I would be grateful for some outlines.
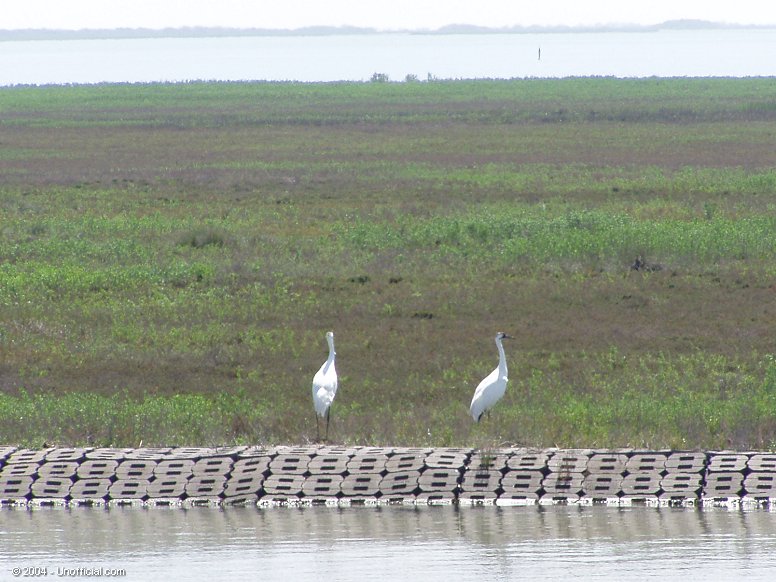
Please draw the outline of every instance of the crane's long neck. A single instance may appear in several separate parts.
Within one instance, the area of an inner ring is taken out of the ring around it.
[[[333,338],[327,337],[329,348],[329,354],[325,365],[327,370],[328,370],[330,366],[334,363],[336,354],[334,344]]]
[[[505,354],[502,343],[501,338],[496,338],[496,344],[498,349],[499,355],[499,362],[498,366],[499,370],[499,376],[503,377],[507,376],[507,366],[506,361]]]

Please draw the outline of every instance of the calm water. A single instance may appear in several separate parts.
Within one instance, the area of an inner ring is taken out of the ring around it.
[[[325,507],[258,509],[254,507],[208,508],[0,509],[0,580],[13,579],[12,568],[46,567],[54,578],[59,568],[97,567],[126,569],[125,580],[243,580],[319,582],[323,580],[422,580],[427,581],[556,580],[573,575],[576,581],[595,580],[727,581],[731,580],[768,581],[776,580],[776,513],[760,510],[582,507],[442,507],[329,508]]]
[[[496,34],[484,35],[421,35],[403,34],[328,36],[52,41],[0,42],[0,85],[25,84],[215,80],[287,80],[310,81],[368,80],[374,72],[386,73],[392,80],[403,80],[410,73],[425,81],[429,73],[438,78],[492,78],[581,76],[600,75],[624,77],[664,76],[776,76],[776,30],[703,30],[632,33]]]

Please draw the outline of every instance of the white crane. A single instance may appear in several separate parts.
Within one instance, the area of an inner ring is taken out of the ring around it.
[[[326,417],[326,433],[325,440],[328,439],[328,435],[330,411],[330,407],[335,397],[338,387],[338,383],[335,365],[335,360],[336,354],[334,346],[334,333],[330,331],[325,334],[329,348],[329,354],[326,361],[314,376],[313,380],[312,389],[313,401],[316,414],[316,430],[317,440],[320,441],[319,428],[319,417]]]
[[[497,368],[492,371],[486,378],[482,380],[475,390],[470,407],[470,413],[475,422],[479,422],[483,414],[488,411],[501,399],[505,392],[508,379],[508,374],[505,355],[502,343],[502,339],[512,339],[510,336],[502,332],[498,332],[495,337],[495,341],[499,354],[499,362]]]

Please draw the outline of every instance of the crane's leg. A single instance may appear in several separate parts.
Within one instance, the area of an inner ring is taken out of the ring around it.
[[[327,409],[326,418],[326,428],[325,441],[328,442],[329,423],[330,417],[330,409],[331,408]]]
[[[320,442],[319,425],[319,418],[317,413],[315,414],[316,426],[316,443]]]

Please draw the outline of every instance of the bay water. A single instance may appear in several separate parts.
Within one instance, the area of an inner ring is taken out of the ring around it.
[[[776,30],[762,29],[661,30],[646,32],[622,32],[491,34],[419,34],[399,33],[348,35],[167,38],[0,41],[0,85],[123,82],[181,82],[199,80],[238,81],[288,81],[319,82],[369,80],[376,72],[394,81],[404,81],[409,76],[422,81],[431,79],[511,78],[589,76],[637,77],[716,76],[776,76]]]
[[[85,572],[119,573],[121,579],[142,581],[245,580],[317,582],[321,580],[386,581],[406,580],[443,581],[521,580],[546,581],[573,577],[576,582],[591,580],[659,580],[669,582],[746,580],[750,582],[776,580],[776,512],[764,509],[574,506],[473,507],[425,506],[263,508],[253,507],[141,507],[0,509],[0,580],[16,580],[15,573],[45,568],[46,577],[86,577]]]

